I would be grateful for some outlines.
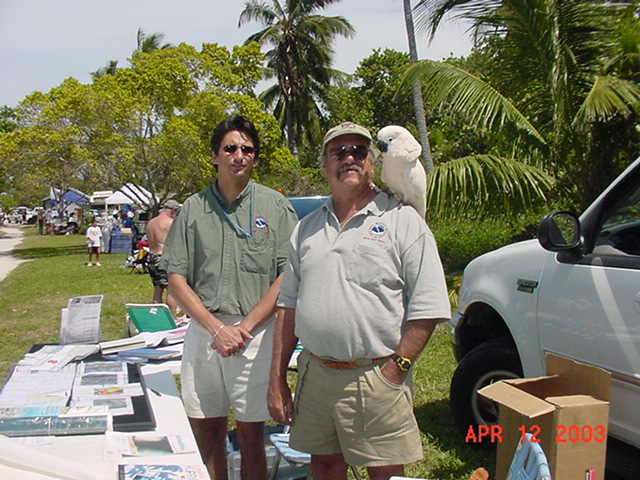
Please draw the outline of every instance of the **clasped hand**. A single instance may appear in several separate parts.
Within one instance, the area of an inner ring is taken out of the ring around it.
[[[244,351],[246,347],[246,341],[253,338],[251,334],[240,325],[225,325],[218,333],[213,340],[210,347],[217,352],[223,357],[228,357]]]

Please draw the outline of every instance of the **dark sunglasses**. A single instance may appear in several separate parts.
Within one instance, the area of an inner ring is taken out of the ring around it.
[[[245,145],[239,147],[239,146],[233,144],[229,144],[222,147],[223,151],[228,154],[233,154],[240,148],[242,154],[246,155],[250,155],[254,154],[256,150],[255,148],[251,146]]]
[[[345,159],[348,155],[352,156],[354,160],[358,161],[362,161],[368,156],[369,150],[367,146],[363,145],[345,145],[338,147],[336,147],[330,150],[330,153],[334,160],[341,161]]]

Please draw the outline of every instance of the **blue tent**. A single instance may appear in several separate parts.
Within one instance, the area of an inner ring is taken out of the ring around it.
[[[78,190],[72,188],[68,188],[63,197],[63,201],[64,205],[68,205],[74,203],[79,205],[82,204],[89,204],[89,196]],[[60,196],[60,189],[50,188],[50,193],[48,198],[45,202],[47,207],[52,207],[56,205],[58,200]]]
[[[69,203],[84,204],[89,204],[89,197],[85,195],[72,190],[67,190],[64,196],[64,200],[65,204]]]

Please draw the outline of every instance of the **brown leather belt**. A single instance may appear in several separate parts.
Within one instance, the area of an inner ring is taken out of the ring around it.
[[[320,357],[307,350],[312,357],[319,361],[327,367],[338,370],[355,368],[363,366],[371,365],[379,361],[388,359],[391,356],[386,356],[374,358],[365,358],[357,359],[350,361],[339,361]]]

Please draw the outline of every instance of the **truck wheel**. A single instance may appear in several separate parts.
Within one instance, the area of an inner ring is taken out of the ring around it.
[[[450,407],[457,427],[466,437],[470,429],[477,435],[479,425],[485,425],[489,426],[497,424],[498,418],[497,404],[477,394],[478,390],[492,383],[505,379],[521,378],[523,373],[517,349],[511,340],[504,338],[496,338],[483,343],[468,352],[459,363],[452,378],[450,388]],[[488,447],[492,446],[488,438],[486,442],[473,442],[473,445]]]

